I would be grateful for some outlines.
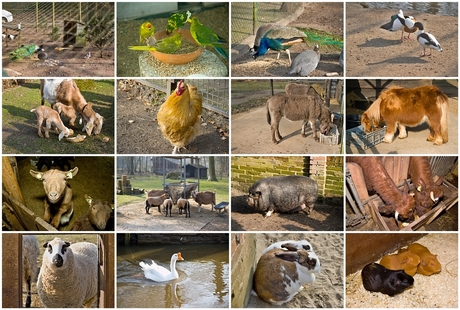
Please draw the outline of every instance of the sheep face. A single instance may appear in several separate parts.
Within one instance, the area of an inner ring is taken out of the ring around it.
[[[45,250],[43,258],[44,262],[47,262],[47,266],[48,266],[54,269],[60,268],[64,269],[67,268],[67,261],[66,257],[68,256],[70,243],[63,241],[59,238],[55,238],[55,239],[49,242],[47,242],[42,246],[47,249]],[[72,253],[71,249],[69,253]]]

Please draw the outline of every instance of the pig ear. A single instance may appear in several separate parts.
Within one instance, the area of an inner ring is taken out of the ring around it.
[[[283,260],[293,262],[297,262],[298,260],[298,256],[297,252],[287,252],[283,253],[275,254],[275,256]]]

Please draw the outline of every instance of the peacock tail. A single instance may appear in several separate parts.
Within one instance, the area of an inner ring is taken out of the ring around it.
[[[326,46],[329,46],[333,48],[338,50],[342,50],[343,48],[343,38],[340,37],[332,34],[315,29],[309,28],[303,30],[304,32],[307,36],[307,40],[308,42],[315,43],[319,45],[323,48]]]
[[[28,45],[24,45],[21,47],[13,51],[9,54],[9,58],[12,60],[20,60],[26,57],[30,57],[32,54],[40,49],[40,47],[34,44],[30,44]]]

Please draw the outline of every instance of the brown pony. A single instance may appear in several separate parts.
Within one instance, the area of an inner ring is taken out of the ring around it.
[[[435,86],[421,86],[414,88],[407,88],[395,87],[381,93],[377,100],[362,114],[361,123],[365,132],[368,133],[378,128],[382,121],[386,123],[386,132],[383,141],[390,144],[393,141],[397,126],[399,130],[399,138],[403,139],[407,137],[406,126],[413,127],[428,121],[430,129],[430,133],[426,141],[434,142],[435,145],[441,145],[448,142],[448,97],[444,94]]]

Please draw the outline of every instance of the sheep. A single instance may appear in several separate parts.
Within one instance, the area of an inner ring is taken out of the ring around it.
[[[211,204],[211,210],[213,211],[216,204],[216,193],[210,191],[196,192],[194,189],[191,193],[194,200],[198,203],[199,207],[198,212],[202,211],[201,210],[201,205],[204,204]]]
[[[145,205],[146,214],[149,214],[149,211],[150,207],[154,207],[157,206],[158,208],[158,212],[162,213],[161,212],[161,206],[166,198],[167,198],[167,193],[166,195],[165,193],[160,196],[150,197],[147,196],[145,201],[146,207]]]
[[[58,140],[60,141],[64,136],[66,137],[70,136],[74,134],[73,130],[66,127],[62,122],[59,116],[58,112],[46,106],[40,106],[35,109],[30,110],[31,112],[35,112],[37,116],[37,122],[38,134],[40,138],[43,138],[42,130],[42,126],[43,122],[46,122],[46,127],[44,127],[45,137],[49,139],[49,131],[51,130],[51,126],[54,125],[59,133]]]
[[[40,90],[42,99],[41,103],[43,106],[45,98],[53,106],[56,102],[60,102],[65,105],[73,107],[78,115],[82,116],[84,123],[83,131],[86,131],[87,135],[91,137],[91,134],[98,135],[101,131],[103,124],[103,120],[102,116],[94,111],[91,104],[85,100],[74,80],[70,79],[45,79],[41,81]],[[75,126],[74,121],[76,119],[71,119],[69,123],[71,127]]]
[[[171,218],[172,208],[173,204],[172,199],[169,198],[164,200],[163,204],[165,211],[165,215],[167,218],[168,214],[168,208],[169,210],[169,214]]]
[[[45,307],[62,308],[72,308],[91,307],[98,297],[98,248],[96,244],[85,242],[79,242],[72,244],[55,237],[53,240],[44,244],[46,249],[43,255],[43,261],[38,278],[37,288],[39,296]]]
[[[39,254],[39,247],[37,239],[35,235],[24,235],[22,239],[22,262],[23,270],[22,268],[23,276],[23,283],[26,283],[27,289],[26,307],[30,308],[31,304],[31,288],[32,282],[36,282],[36,279],[38,271],[37,261]]]
[[[44,206],[45,210],[43,219],[50,224],[56,228],[60,225],[68,224],[73,213],[72,190],[65,180],[72,179],[78,172],[78,166],[68,171],[62,171],[55,169],[51,169],[45,172],[41,172],[32,170],[29,171],[32,176],[37,179],[43,181],[43,184],[46,195],[44,202]]]
[[[186,218],[188,213],[188,217],[190,217],[190,204],[188,200],[188,199],[183,198],[179,198],[177,202],[177,205],[179,209],[179,214],[182,215],[182,211],[184,211],[185,215]]]
[[[91,197],[85,194],[85,198],[89,205],[89,209],[76,221],[71,229],[73,231],[87,231],[106,230],[110,219],[113,218],[113,211],[112,207],[109,202],[98,199],[94,199]]]

